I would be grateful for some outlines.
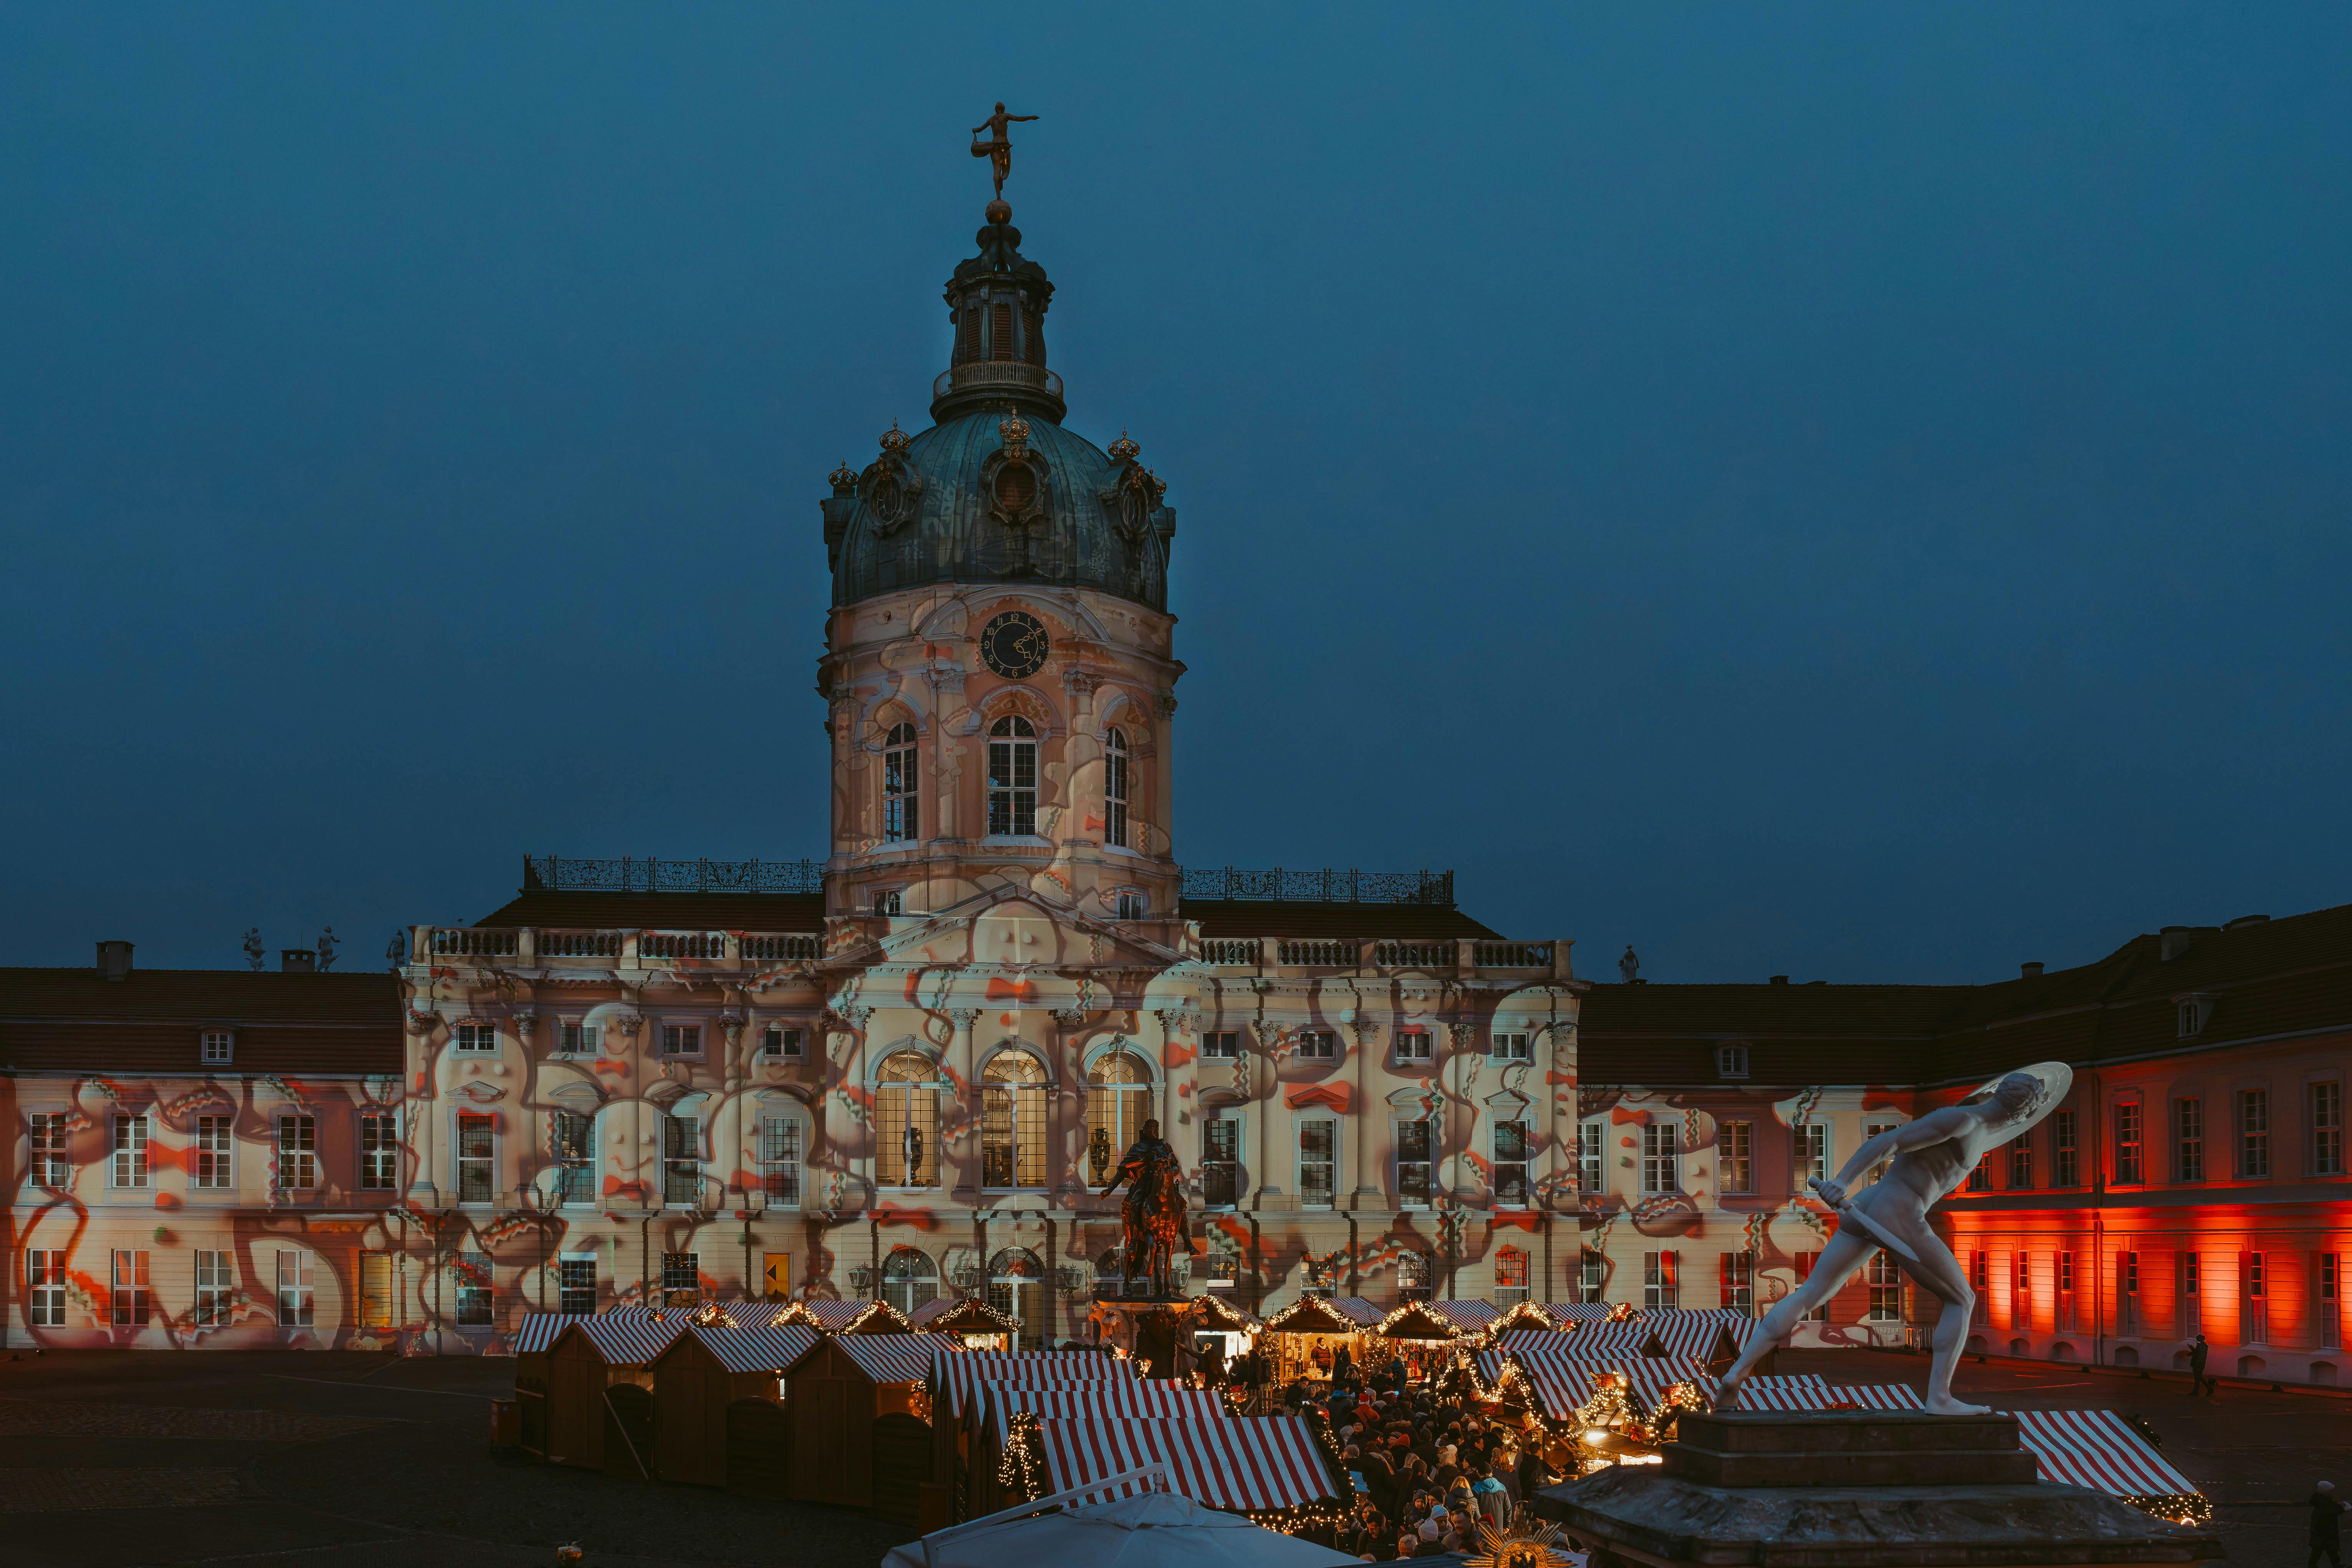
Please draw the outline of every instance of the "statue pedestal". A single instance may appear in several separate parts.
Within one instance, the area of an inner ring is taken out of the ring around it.
[[[1684,1415],[1659,1466],[1614,1467],[1547,1489],[1532,1500],[1536,1510],[1594,1549],[1590,1568],[1689,1568],[1700,1564],[1802,1564],[1806,1568],[2040,1568],[2114,1563],[2194,1565],[2220,1562],[2227,1553],[2210,1531],[2169,1525],[2101,1492],[2041,1482],[2012,1417],[1833,1412]]]

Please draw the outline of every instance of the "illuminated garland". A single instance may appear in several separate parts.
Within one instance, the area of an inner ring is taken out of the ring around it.
[[[1006,1444],[1000,1458],[997,1479],[1000,1486],[1017,1502],[1026,1502],[1049,1491],[1046,1470],[1039,1451],[1041,1446],[1038,1416],[1033,1412],[1021,1412],[1013,1417]]]
[[[2126,1497],[2121,1500],[2163,1521],[2184,1526],[2201,1526],[2210,1523],[2213,1505],[2202,1495],[2193,1494],[2158,1494]]]

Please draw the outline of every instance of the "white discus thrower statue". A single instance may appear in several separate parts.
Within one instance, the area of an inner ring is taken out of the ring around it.
[[[2009,1073],[1955,1104],[1864,1141],[1832,1181],[1814,1183],[1814,1189],[1842,1220],[1807,1279],[1766,1315],[1742,1354],[1721,1381],[1717,1407],[1727,1407],[1758,1361],[1785,1342],[1804,1314],[1826,1301],[1883,1246],[1914,1281],[1940,1302],[1925,1406],[1930,1414],[1982,1415],[1986,1409],[1958,1401],[1950,1385],[1976,1302],[1965,1268],[1927,1221],[1929,1208],[1961,1186],[1985,1152],[2022,1134],[2063,1100],[2071,1087],[2071,1068],[2051,1061]],[[1849,1198],[1846,1191],[1869,1166],[1892,1156],[1880,1180]]]

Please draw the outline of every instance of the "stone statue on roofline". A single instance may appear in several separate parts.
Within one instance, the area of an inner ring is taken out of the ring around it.
[[[1966,1269],[1928,1222],[1928,1210],[1960,1187],[1986,1152],[2027,1132],[2063,1100],[2071,1089],[2071,1068],[2062,1062],[2045,1062],[2006,1074],[1959,1101],[1862,1142],[1833,1180],[1813,1182],[1814,1192],[1841,1221],[1806,1280],[1773,1307],[1720,1384],[1716,1407],[1736,1410],[1738,1390],[1761,1359],[1783,1343],[1808,1312],[1826,1302],[1875,1252],[1885,1248],[1905,1274],[1939,1303],[1925,1407],[1931,1414],[1969,1415],[1987,1411],[1955,1398],[1950,1384],[1968,1335],[1976,1300]],[[1889,1162],[1881,1178],[1851,1196],[1848,1185],[1883,1158]]]

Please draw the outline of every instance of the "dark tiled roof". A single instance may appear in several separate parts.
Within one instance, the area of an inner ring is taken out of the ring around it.
[[[477,922],[478,926],[595,929],[719,930],[797,933],[816,932],[824,928],[824,908],[822,894],[525,891]]]
[[[1181,919],[1200,921],[1203,938],[1282,937],[1307,940],[1360,939],[1373,940],[1498,939],[1501,935],[1453,907],[1422,904],[1186,900],[1178,908]]]
[[[122,981],[107,981],[92,968],[0,968],[0,1067],[21,1071],[199,1072],[197,1035],[205,1026],[234,1028],[237,1034],[231,1073],[400,1072],[403,1047],[396,983],[390,973],[361,973],[308,974],[246,971],[134,969]]]

